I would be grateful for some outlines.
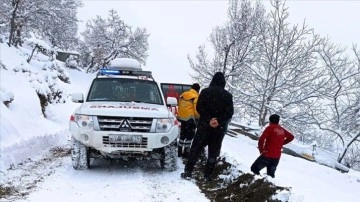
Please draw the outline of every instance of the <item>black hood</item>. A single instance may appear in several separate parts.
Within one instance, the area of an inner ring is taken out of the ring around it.
[[[225,83],[226,85],[224,74],[221,72],[216,72],[211,81],[210,86],[218,86],[222,88],[225,88]]]

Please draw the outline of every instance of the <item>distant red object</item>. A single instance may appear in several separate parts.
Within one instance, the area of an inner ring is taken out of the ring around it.
[[[176,97],[174,98],[179,99],[179,94],[175,89],[174,85],[169,85],[169,89],[166,95],[166,99],[168,97]]]
[[[184,92],[190,89],[192,85],[188,84],[169,83],[161,83],[161,89],[165,98],[165,102],[166,101],[168,97],[174,97],[178,100],[179,100],[179,96]],[[175,107],[168,107],[171,112],[172,112],[176,117],[178,112],[178,108],[177,106]]]

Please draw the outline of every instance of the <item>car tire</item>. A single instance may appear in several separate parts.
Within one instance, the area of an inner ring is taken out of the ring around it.
[[[89,164],[88,151],[86,146],[77,140],[73,137],[71,139],[71,154],[72,164],[74,169],[79,170],[87,169],[89,168]]]
[[[166,171],[175,171],[177,168],[177,148],[175,144],[176,141],[175,141],[163,148],[162,153],[163,153],[161,158],[160,161],[161,168]]]

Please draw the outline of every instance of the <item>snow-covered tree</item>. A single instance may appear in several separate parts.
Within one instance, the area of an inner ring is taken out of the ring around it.
[[[322,63],[324,71],[322,74],[327,76],[326,84],[321,96],[314,105],[309,105],[308,111],[314,123],[322,130],[326,132],[327,138],[331,139],[334,144],[335,150],[339,152],[338,163],[344,163],[344,157],[346,165],[360,167],[360,152],[355,148],[359,148],[360,134],[360,68],[360,54],[355,45],[352,50],[355,56],[353,59],[348,57],[346,54],[345,49],[333,44],[328,39],[319,47],[319,53]]]
[[[210,35],[210,42],[212,46],[213,56],[209,57],[208,53],[205,48],[205,46],[200,46],[195,59],[188,56],[190,66],[194,71],[192,78],[200,83],[204,86],[208,85],[215,72],[220,71],[224,73],[228,83],[234,86],[228,90],[236,95],[235,89],[238,78],[242,75],[245,68],[255,62],[258,43],[260,32],[259,25],[264,21],[265,15],[265,8],[259,1],[255,2],[247,0],[229,0],[229,7],[227,12],[228,20],[225,25],[216,27]],[[243,114],[243,108],[238,105],[239,104],[235,99],[235,109],[236,111],[234,119],[237,119],[239,114]]]
[[[80,53],[78,60],[79,63],[78,66],[84,68],[87,66],[88,66],[93,63],[94,59],[92,52],[90,49],[89,45],[84,42],[83,40],[79,40],[78,42],[77,49]]]
[[[83,46],[82,54],[87,54],[92,56],[90,64],[86,64],[89,71],[97,70],[98,68],[107,64],[112,59],[120,57],[127,57],[135,59],[144,64],[147,57],[148,43],[147,41],[149,36],[145,28],[137,28],[134,30],[122,20],[120,18],[115,10],[110,10],[107,20],[99,16],[87,22],[85,31],[82,34],[86,47]]]
[[[81,6],[81,0],[60,0],[62,1],[54,0],[4,0],[2,10],[4,10],[5,22],[8,25],[9,33],[7,37],[9,46],[13,45],[21,45],[23,37],[26,36],[30,32],[38,36],[41,36],[43,40],[47,40],[54,46],[58,46],[62,48],[66,48],[73,44],[77,30],[77,24],[76,11],[77,7]]]
[[[35,52],[41,52],[41,51],[45,53],[49,52],[51,49],[51,48],[48,44],[41,40],[37,39],[33,37],[26,41],[28,46],[32,48],[32,49],[31,53],[27,59],[27,62],[30,63],[30,62],[33,57]]]
[[[259,3],[254,5],[249,1],[244,0],[240,2],[230,1],[228,13],[229,21],[223,28],[216,28],[211,35],[211,42],[214,47],[214,58],[210,62],[204,47],[200,47],[195,62],[189,58],[190,66],[197,72],[192,77],[203,84],[208,83],[215,71],[221,71],[225,73],[230,89],[234,96],[234,102],[239,113],[243,114],[247,118],[256,120],[261,127],[267,123],[267,117],[272,113],[279,113],[284,117],[283,121],[304,114],[298,106],[319,95],[317,91],[324,83],[317,81],[322,72],[315,68],[317,61],[315,55],[315,49],[321,41],[320,37],[314,34],[312,29],[308,28],[306,24],[291,26],[288,21],[289,14],[285,4],[278,0],[272,1],[273,10],[266,17],[264,7]]]
[[[253,8],[250,2],[244,0],[240,2],[230,1],[228,13],[229,21],[224,26],[215,28],[210,37],[214,50],[214,55],[211,60],[204,46],[199,47],[195,60],[188,57],[191,66],[195,73],[192,77],[204,85],[208,83],[215,71],[221,71],[225,74],[229,85],[234,97],[234,103],[240,113],[251,120],[256,120],[259,126],[265,126],[269,115],[276,112],[282,116],[282,123],[294,133],[301,141],[315,143],[319,146],[339,152],[338,162],[358,168],[360,167],[360,153],[358,149],[360,145],[360,120],[359,116],[360,112],[360,54],[355,45],[352,49],[355,57],[350,58],[345,54],[346,50],[334,45],[329,39],[322,38],[304,23],[300,25],[291,25],[288,19],[289,13],[285,3],[280,0],[271,0],[272,10],[265,18],[263,7],[257,3]]]
[[[271,1],[273,8],[267,20],[260,24],[259,48],[256,53],[256,57],[255,62],[244,68],[235,83],[237,100],[251,117],[256,117],[258,122],[259,126],[263,126],[268,122],[267,117],[272,113],[276,113],[280,114],[284,117],[283,122],[286,122],[287,118],[295,117],[302,113],[298,106],[319,95],[318,90],[322,86],[322,82],[317,82],[322,72],[315,68],[317,61],[314,55],[317,46],[321,41],[320,37],[314,34],[312,29],[308,28],[305,23],[298,25],[291,26],[288,21],[289,14],[284,3],[278,0]],[[285,124],[290,126],[289,123]]]
[[[0,2],[0,43],[4,43],[6,39],[5,40],[5,36],[7,32],[7,27],[8,25],[7,20],[9,15],[7,15],[8,11],[6,4],[6,2],[2,2],[1,4]]]
[[[210,41],[214,51],[214,55],[211,60],[207,58],[207,54],[204,46],[199,47],[196,59],[191,59],[189,55],[188,58],[191,67],[195,72],[191,77],[203,85],[208,84],[215,72],[220,71],[224,73],[228,81],[239,76],[243,70],[244,67],[254,62],[254,53],[257,45],[256,41],[259,35],[259,31],[258,27],[260,22],[263,20],[265,11],[263,5],[258,2],[254,5],[248,0],[243,0],[239,2],[238,0],[229,0],[228,17],[228,22],[223,26],[216,27],[210,36]]]
[[[82,5],[80,0],[47,0],[43,6],[47,8],[46,13],[36,13],[36,16],[31,17],[34,19],[32,27],[33,32],[37,33],[44,40],[48,41],[53,47],[57,47],[65,50],[69,50],[73,49],[78,42],[77,33],[78,29],[77,22],[77,8]]]

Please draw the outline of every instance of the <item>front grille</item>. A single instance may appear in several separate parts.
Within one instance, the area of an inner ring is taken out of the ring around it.
[[[153,119],[152,118],[130,117],[116,117],[102,116],[98,116],[98,121],[99,127],[101,131],[114,131],[135,132],[150,132],[151,127]]]
[[[140,143],[114,143],[109,141],[109,136],[103,136],[103,144],[105,145],[109,145],[110,147],[114,147],[131,148],[147,148],[147,145],[148,141],[147,137],[142,137],[142,142]]]

